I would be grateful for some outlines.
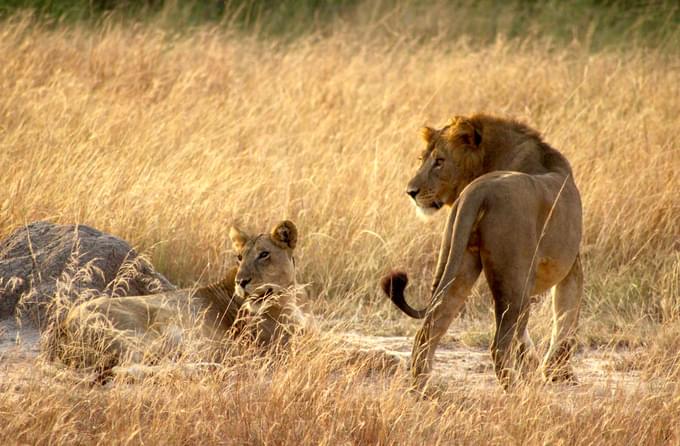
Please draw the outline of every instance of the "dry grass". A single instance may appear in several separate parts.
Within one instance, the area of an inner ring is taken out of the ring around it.
[[[677,59],[651,50],[591,53],[576,44],[566,49],[542,42],[504,42],[473,49],[465,41],[415,40],[367,25],[350,28],[341,25],[285,44],[202,27],[183,35],[171,35],[151,25],[93,29],[31,26],[27,19],[16,17],[0,24],[0,158],[5,171],[0,180],[0,236],[33,219],[85,223],[120,236],[147,253],[155,265],[174,282],[187,285],[217,279],[232,262],[226,235],[231,222],[253,230],[289,217],[300,227],[299,274],[312,288],[311,310],[330,326],[341,320],[346,327],[370,334],[412,334],[418,325],[404,319],[378,294],[377,279],[391,266],[402,266],[416,278],[417,294],[426,296],[444,215],[428,226],[416,220],[403,191],[421,145],[417,131],[423,123],[441,124],[451,116],[481,110],[517,117],[537,128],[571,160],[585,202],[584,260],[587,288],[580,333],[585,345],[644,347],[647,357],[621,365],[649,371],[639,388],[571,388],[530,386],[507,395],[494,387],[482,391],[472,383],[449,382],[435,400],[416,401],[401,377],[390,380],[332,368],[333,348],[300,351],[282,364],[228,363],[219,372],[197,378],[156,380],[139,386],[118,382],[107,388],[88,386],[79,374],[45,365],[3,365],[0,392],[1,443],[198,443],[259,444],[426,443],[576,443],[647,444],[679,441],[680,389],[676,388],[677,365],[664,362],[665,374],[651,373],[656,360],[677,354],[680,310],[680,124],[680,80]],[[466,317],[451,327],[467,343],[484,345],[491,320],[488,293],[482,284],[470,300]],[[532,321],[539,346],[546,341],[548,308],[542,303]]]

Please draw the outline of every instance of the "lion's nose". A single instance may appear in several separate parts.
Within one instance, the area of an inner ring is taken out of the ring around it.
[[[239,279],[237,282],[240,287],[245,290],[246,286],[251,282],[251,279]]]
[[[414,199],[415,199],[419,192],[419,189],[410,187],[406,190],[406,193]]]

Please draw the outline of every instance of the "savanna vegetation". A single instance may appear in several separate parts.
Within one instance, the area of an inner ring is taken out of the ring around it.
[[[586,276],[576,367],[579,386],[543,385],[536,379],[506,394],[495,382],[487,349],[494,320],[490,295],[481,280],[469,300],[463,317],[453,324],[441,351],[451,359],[435,369],[436,392],[424,399],[409,392],[409,375],[367,376],[358,369],[337,367],[335,347],[309,339],[283,359],[245,354],[226,361],[218,370],[188,377],[171,373],[132,384],[122,380],[94,387],[87,375],[59,367],[43,359],[0,352],[0,442],[17,443],[414,444],[627,444],[678,443],[680,402],[678,352],[680,348],[680,99],[680,13],[674,2],[532,2],[286,1],[275,4],[255,1],[201,3],[91,1],[8,1],[0,5],[0,160],[5,168],[0,181],[0,237],[34,219],[85,223],[127,239],[173,282],[185,286],[218,280],[235,261],[227,236],[230,224],[255,230],[286,218],[295,221],[300,231],[297,259],[299,281],[308,282],[311,299],[304,304],[323,329],[408,351],[418,324],[402,316],[378,291],[378,278],[393,266],[403,267],[414,278],[411,294],[426,302],[445,214],[426,224],[417,219],[404,190],[423,144],[418,133],[422,124],[443,125],[451,116],[483,111],[517,118],[536,128],[571,161],[584,204],[583,262]],[[544,351],[549,340],[550,300],[547,296],[535,307],[530,324],[535,343]]]

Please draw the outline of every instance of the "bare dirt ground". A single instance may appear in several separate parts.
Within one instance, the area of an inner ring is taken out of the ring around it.
[[[19,324],[12,318],[0,319],[0,391],[5,391],[10,388],[16,392],[25,385],[24,375],[26,375],[26,371],[35,366],[39,350],[40,333],[37,328],[29,326],[23,326]]]
[[[618,371],[616,364],[623,362],[626,358],[637,353],[630,350],[613,351],[589,349],[577,353],[572,361],[579,383],[578,385],[564,384],[550,386],[557,392],[565,390],[604,396],[605,394],[623,390],[631,392],[640,389],[643,384],[637,371]],[[433,376],[435,382],[446,386],[457,385],[475,386],[481,389],[499,389],[489,349],[468,347],[457,341],[449,341],[440,345],[436,352]],[[396,351],[409,358],[413,338],[401,336],[384,337],[353,334],[364,344]]]
[[[568,385],[556,385],[551,387],[558,393],[563,390],[604,396],[611,392],[639,390],[643,386],[638,372],[617,370],[616,364],[621,362],[627,357],[637,353],[629,350],[615,351],[603,351],[591,349],[579,352],[572,360],[579,382],[578,386]],[[487,390],[499,389],[488,349],[472,348],[455,341],[449,341],[440,346],[436,352],[434,374],[435,381],[446,386],[465,385]],[[21,368],[33,366],[36,362],[39,352],[40,333],[37,329],[29,325],[23,325],[12,319],[1,319],[0,324],[0,380],[21,373]],[[354,332],[345,334],[349,340],[369,347],[381,347],[398,353],[408,360],[410,354],[412,338],[404,336],[371,336]]]
[[[40,335],[38,329],[31,326],[23,326],[12,318],[0,319],[0,363],[3,370],[9,365],[34,360],[39,352],[39,345]]]

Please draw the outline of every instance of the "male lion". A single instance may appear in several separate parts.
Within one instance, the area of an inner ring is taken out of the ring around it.
[[[305,290],[297,285],[293,253],[297,243],[298,231],[291,221],[282,221],[268,233],[250,236],[238,228],[232,227],[229,234],[234,248],[238,255],[238,267],[231,269],[223,280],[204,287],[167,292],[154,295],[113,298],[104,297],[85,302],[70,309],[63,319],[52,329],[47,342],[49,356],[71,366],[94,369],[103,377],[114,371],[145,375],[149,367],[115,368],[122,363],[145,364],[157,362],[160,358],[184,353],[186,344],[195,341],[209,349],[198,351],[210,359],[218,359],[224,356],[237,338],[247,338],[264,347],[286,345],[292,336],[313,328],[311,322],[298,307],[297,298]],[[354,357],[389,368],[400,364],[399,358],[384,351],[357,350]]]
[[[582,210],[580,197],[568,162],[564,156],[543,141],[538,132],[518,122],[481,114],[470,117],[457,117],[439,131],[425,126],[422,133],[427,146],[423,153],[420,167],[408,184],[406,193],[413,199],[419,213],[432,214],[446,205],[451,207],[434,277],[430,304],[426,309],[416,310],[406,303],[404,292],[408,279],[404,272],[394,272],[382,279],[382,287],[396,305],[410,317],[426,319],[415,339],[412,355],[412,373],[420,385],[430,372],[436,346],[454,318],[458,315],[473,285],[483,269],[494,299],[496,320],[496,331],[491,347],[497,377],[506,389],[515,379],[511,352],[516,348],[518,365],[538,360],[527,327],[531,297],[554,287],[553,300],[553,328],[550,346],[542,365],[544,375],[551,380],[575,380],[568,361],[575,346],[574,338],[582,293],[582,273],[579,257],[579,247],[582,230]]]

